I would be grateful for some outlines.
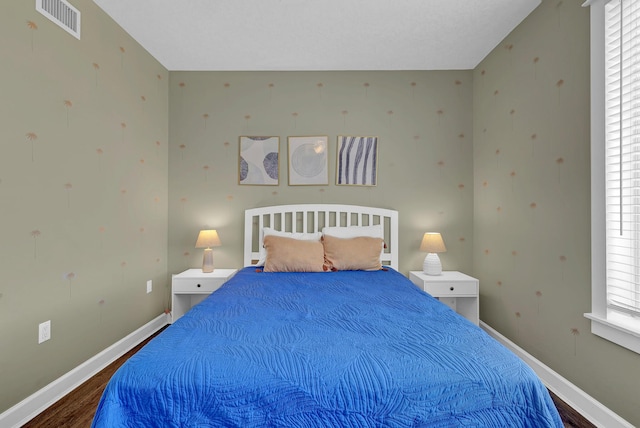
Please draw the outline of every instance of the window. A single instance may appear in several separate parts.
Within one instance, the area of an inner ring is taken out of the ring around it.
[[[636,0],[591,0],[591,102],[592,229],[592,312],[585,315],[592,320],[592,332],[640,354],[640,2]]]

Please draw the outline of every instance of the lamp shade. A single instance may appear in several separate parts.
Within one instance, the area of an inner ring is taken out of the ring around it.
[[[200,230],[195,247],[198,248],[208,248],[221,245],[221,242],[219,238],[218,234],[216,230]]]
[[[425,233],[422,240],[420,247],[420,251],[425,251],[429,253],[437,253],[446,252],[446,247],[440,233]]]

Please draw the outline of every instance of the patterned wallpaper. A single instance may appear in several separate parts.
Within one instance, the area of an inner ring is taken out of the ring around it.
[[[640,356],[591,334],[589,321],[582,315],[591,309],[590,244],[590,132],[589,9],[580,7],[580,2],[546,0],[474,70],[474,233],[473,270],[481,285],[481,318],[490,325],[610,408],[640,427],[640,417],[637,411]]]
[[[420,269],[425,255],[418,250],[422,236],[427,231],[441,231],[449,251],[441,255],[444,268],[470,271],[472,248],[473,173],[472,158],[472,71],[461,71],[366,72],[172,72],[170,77],[169,218],[169,272],[176,273],[202,264],[202,250],[194,248],[198,230],[207,227],[218,229],[223,246],[214,248],[214,264],[220,267],[238,267],[242,266],[243,213],[246,208],[277,204],[300,203],[339,203],[397,208],[400,213],[400,270],[405,273],[412,269]],[[336,185],[337,138],[341,135],[378,136],[377,186],[354,186]],[[329,185],[290,186],[288,178],[288,136],[327,135],[329,152]],[[239,136],[279,136],[279,186],[239,185]]]
[[[638,355],[591,335],[582,314],[590,309],[589,236],[589,95],[588,11],[575,2],[546,0],[473,71],[375,72],[168,72],[89,0],[73,1],[83,14],[83,38],[79,42],[35,12],[32,2],[13,0],[0,16],[0,54],[7,59],[0,70],[0,135],[3,141],[0,147],[0,265],[3,275],[0,286],[0,411],[7,409],[169,308],[169,275],[201,264],[202,250],[193,248],[199,228],[216,227],[223,245],[213,249],[217,267],[241,267],[243,210],[250,207],[290,203],[348,203],[389,207],[400,210],[400,271],[420,269],[424,255],[418,249],[422,232],[441,231],[449,251],[441,255],[444,268],[462,270],[480,278],[482,319],[629,421],[640,426],[636,408]],[[337,137],[341,135],[378,136],[378,185],[373,187],[335,185]],[[288,186],[287,136],[327,135],[329,144],[329,184],[324,186]],[[279,136],[279,186],[240,185],[238,172],[239,136]],[[37,324],[52,320],[52,340],[37,346]],[[145,280],[154,279],[154,292],[145,294]]]
[[[9,0],[0,16],[0,95],[0,218],[0,380],[0,413],[25,398],[162,313],[168,307],[167,248],[168,72],[89,0],[72,2],[82,13],[82,39],[78,41],[34,10],[33,1]],[[51,340],[38,345],[38,324],[51,319]],[[147,279],[154,280],[154,292],[146,294]]]

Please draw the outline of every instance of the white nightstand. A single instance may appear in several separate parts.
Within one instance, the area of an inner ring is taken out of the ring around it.
[[[171,322],[173,323],[187,312],[191,307],[205,299],[209,295],[218,289],[236,273],[238,269],[216,269],[210,273],[203,273],[201,269],[189,269],[181,273],[172,276],[172,301]]]
[[[441,275],[429,275],[425,274],[421,271],[411,271],[409,277],[414,284],[442,302],[463,316],[477,325],[479,324],[479,280],[457,271],[443,271]]]

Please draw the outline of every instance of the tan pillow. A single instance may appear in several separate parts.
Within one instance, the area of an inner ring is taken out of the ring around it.
[[[380,258],[381,250],[384,242],[382,238],[367,237],[341,238],[326,235],[321,239],[324,246],[324,267],[328,270],[378,270],[382,268]]]
[[[279,231],[269,227],[263,227],[263,234],[262,242],[260,242],[259,259],[256,266],[264,266],[266,259],[267,250],[264,247],[264,237],[271,235],[292,238],[292,239],[320,241],[322,234],[321,232],[310,233],[298,232],[287,232]]]
[[[324,255],[322,242],[302,240],[270,235],[263,238],[264,245],[267,250],[264,272],[323,272]]]

